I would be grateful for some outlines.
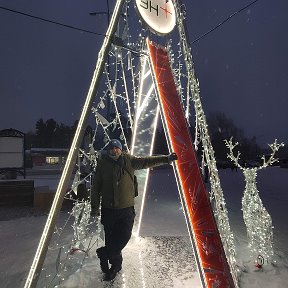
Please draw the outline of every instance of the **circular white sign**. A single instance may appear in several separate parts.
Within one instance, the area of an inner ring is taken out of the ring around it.
[[[174,28],[176,24],[176,14],[174,6],[171,0],[136,0],[136,6],[141,18],[151,29],[155,33],[164,35],[170,33]]]

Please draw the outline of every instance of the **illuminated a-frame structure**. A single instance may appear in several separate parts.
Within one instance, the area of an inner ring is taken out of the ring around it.
[[[227,287],[237,286],[235,259],[234,239],[230,229],[227,212],[214,157],[214,153],[208,133],[206,120],[201,103],[198,82],[196,78],[190,49],[184,22],[184,17],[180,1],[159,0],[149,1],[136,1],[136,5],[138,2],[138,10],[141,17],[145,19],[145,14],[141,13],[141,8],[148,11],[152,11],[158,5],[162,4],[165,5],[164,14],[166,18],[171,12],[170,7],[173,11],[179,34],[182,52],[185,56],[185,61],[186,71],[190,71],[187,76],[189,87],[193,100],[200,133],[206,159],[210,174],[211,190],[214,199],[213,208],[217,216],[214,221],[218,224],[218,229],[221,236],[223,248],[222,260],[228,264],[224,270],[220,271],[220,275],[224,273],[227,280]],[[128,0],[117,0],[106,35],[101,49],[99,55],[94,73],[73,141],[67,159],[56,193],[48,218],[42,235],[26,282],[25,287],[35,287],[44,262],[50,239],[51,239],[56,220],[59,213],[78,154],[78,153],[88,120],[88,116],[91,110],[93,101],[99,86],[100,78],[111,43],[115,42],[114,34],[116,30],[119,19],[124,3]],[[190,222],[189,214],[193,213],[191,206],[197,204],[197,196],[189,205],[183,196],[181,201],[185,207],[186,219],[188,228],[190,224],[190,236],[192,236],[192,243],[197,261],[201,282],[203,287],[210,287],[220,281],[217,277],[209,277],[217,272],[218,267],[205,266],[199,252],[201,248],[208,253],[203,242],[193,239],[196,234],[192,230],[196,228]],[[162,119],[165,123],[166,131],[166,135],[172,134],[165,120],[167,116],[162,104]],[[157,84],[158,82],[158,95],[160,91],[161,82],[158,78],[157,73],[154,68],[154,77]],[[183,190],[183,179],[178,175],[178,187]],[[215,231],[209,231],[204,229],[207,240]],[[153,2],[154,8],[149,10],[148,7]],[[165,65],[169,65],[169,59],[166,59]],[[153,56],[151,61],[152,65],[157,66],[153,61]],[[199,186],[195,191],[199,193]],[[226,271],[228,266],[231,271]],[[152,31],[158,28],[152,27]],[[153,55],[153,47],[150,51]],[[203,223],[197,223],[201,226]],[[205,198],[209,198],[207,194]]]

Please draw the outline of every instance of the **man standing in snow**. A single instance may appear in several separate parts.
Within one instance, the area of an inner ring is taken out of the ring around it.
[[[96,252],[100,262],[101,269],[105,274],[104,280],[109,281],[115,278],[117,273],[122,269],[122,250],[127,244],[130,239],[134,222],[135,215],[134,204],[135,188],[134,171],[137,170],[150,168],[170,163],[177,160],[177,155],[173,153],[169,155],[159,156],[137,157],[133,156],[122,151],[122,145],[120,141],[116,139],[112,139],[107,146],[108,153],[102,156],[99,160],[93,181],[91,194],[92,212],[100,215],[99,207],[101,201],[101,222],[104,226],[105,238],[105,246],[97,249]],[[109,269],[109,262],[111,266]]]

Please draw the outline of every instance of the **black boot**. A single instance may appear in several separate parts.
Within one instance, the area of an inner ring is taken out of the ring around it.
[[[117,274],[122,268],[121,266],[114,266],[112,265],[108,272],[105,274],[104,281],[109,281],[113,280],[116,276]]]
[[[97,255],[100,260],[100,266],[103,273],[108,273],[109,271],[108,257],[106,247],[101,247],[97,249],[96,252]]]

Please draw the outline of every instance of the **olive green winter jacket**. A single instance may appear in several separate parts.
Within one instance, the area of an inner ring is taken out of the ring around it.
[[[123,152],[122,155],[118,158],[117,163],[107,155],[104,155],[99,159],[95,174],[93,178],[91,196],[92,211],[97,213],[99,211],[100,203],[101,201],[101,207],[105,208],[120,209],[134,206],[134,182],[132,178],[124,168],[122,168],[124,165],[133,177],[135,170],[150,168],[169,163],[168,156],[159,156],[137,157]]]

